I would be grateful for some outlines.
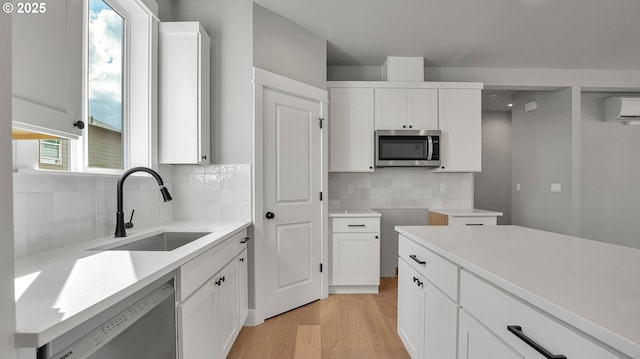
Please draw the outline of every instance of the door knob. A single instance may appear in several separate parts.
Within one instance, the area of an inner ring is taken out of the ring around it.
[[[275,214],[272,212],[267,212],[265,216],[267,220],[268,219],[272,219],[275,218]]]

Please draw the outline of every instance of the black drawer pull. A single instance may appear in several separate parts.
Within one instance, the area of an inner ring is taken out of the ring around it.
[[[548,359],[568,359],[563,355],[556,355],[552,354],[543,347],[535,342],[535,341],[526,336],[522,331],[522,327],[515,325],[506,326],[509,332],[510,332],[523,341],[528,345],[534,349]]]
[[[366,225],[362,224],[353,224],[355,225],[349,224],[348,227],[366,227]]]
[[[465,225],[470,226],[482,226],[485,224],[481,223],[468,223]]]
[[[419,264],[426,264],[426,261],[421,261],[423,260],[418,259],[416,255],[410,255],[409,257],[413,260]]]
[[[249,241],[250,237],[244,237],[244,240],[240,241],[241,244],[247,243]]]

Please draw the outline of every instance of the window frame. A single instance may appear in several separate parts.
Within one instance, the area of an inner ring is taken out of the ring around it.
[[[82,138],[82,150],[77,152],[75,156],[79,164],[81,163],[82,172],[114,174],[119,174],[129,167],[129,157],[127,154],[127,150],[131,143],[128,132],[130,117],[130,110],[129,106],[130,98],[130,90],[131,52],[131,15],[120,2],[128,0],[101,0],[115,11],[123,20],[122,79],[122,169],[94,167],[89,166],[89,137],[88,133],[89,129],[89,58],[88,54],[89,50],[89,0],[85,0],[86,8],[84,18],[86,22],[84,26],[85,38],[83,42],[83,56],[84,60],[83,73],[83,118],[87,121]]]

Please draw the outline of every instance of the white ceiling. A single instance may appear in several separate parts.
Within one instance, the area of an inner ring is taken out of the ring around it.
[[[570,68],[585,69],[617,69],[640,70],[640,0],[255,0],[261,5],[328,40],[328,65],[381,65],[387,56],[423,56],[428,66],[458,67]]]

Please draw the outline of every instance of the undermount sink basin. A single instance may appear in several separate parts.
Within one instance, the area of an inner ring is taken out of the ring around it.
[[[129,243],[111,248],[94,248],[111,251],[113,250],[132,251],[171,251],[207,235],[211,232],[164,232]]]

